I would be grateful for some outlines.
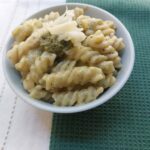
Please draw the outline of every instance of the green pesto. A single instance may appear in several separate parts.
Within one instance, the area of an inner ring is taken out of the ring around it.
[[[61,41],[58,40],[58,36],[56,35],[52,35],[49,33],[45,34],[45,35],[41,37],[40,41],[40,45],[43,49],[52,53],[55,53],[58,57],[62,57],[65,51],[71,48],[72,46],[72,42],[70,41],[61,40]]]

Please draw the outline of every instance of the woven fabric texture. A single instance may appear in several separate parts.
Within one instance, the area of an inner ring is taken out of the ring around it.
[[[92,110],[80,113],[74,114],[65,115],[55,114],[53,118],[53,124],[52,128],[50,150],[99,150],[97,149],[105,150],[150,150],[150,1],[148,0],[83,0],[73,1],[69,0],[68,2],[79,2],[92,4],[102,8],[110,12],[120,19],[124,24],[130,32],[134,42],[135,47],[136,57],[134,69],[130,78],[122,90],[114,97],[109,101],[101,106]]]

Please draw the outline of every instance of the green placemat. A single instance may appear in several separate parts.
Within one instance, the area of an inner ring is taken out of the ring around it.
[[[65,115],[55,114],[53,119],[53,123],[51,137],[50,150],[100,150],[121,150],[119,149],[128,150],[150,150],[150,0],[90,0],[80,0],[76,2],[80,2],[89,3],[98,6],[107,10],[119,18],[123,22],[130,32],[134,42],[136,54],[135,66],[132,75],[125,86],[116,96],[106,103],[99,107],[90,111],[88,111],[76,114]],[[71,2],[75,2],[75,1],[68,0]]]

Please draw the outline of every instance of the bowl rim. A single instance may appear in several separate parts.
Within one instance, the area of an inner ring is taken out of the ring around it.
[[[126,28],[120,20],[116,17],[107,11],[103,9],[89,4],[79,3],[61,3],[63,4],[58,4],[52,5],[49,7],[36,12],[31,15],[22,21],[24,21],[28,19],[33,18],[36,14],[41,13],[50,9],[54,7],[69,6],[73,6],[90,7],[103,12],[107,15],[108,15],[116,21],[123,29],[125,31],[130,43],[131,48],[130,51],[132,57],[131,58],[131,63],[126,73],[123,78],[119,83],[117,87],[115,88],[113,92],[109,93],[109,95],[106,95],[102,98],[104,99],[97,99],[86,104],[82,105],[69,107],[65,107],[59,106],[49,105],[45,103],[39,103],[39,101],[32,98],[28,98],[26,97],[22,94],[18,92],[17,91],[15,87],[11,82],[8,75],[7,74],[5,62],[6,52],[7,51],[6,46],[8,42],[11,38],[11,36],[9,35],[3,48],[2,53],[2,65],[5,78],[9,85],[16,95],[22,99],[23,99],[23,101],[36,107],[37,108],[47,111],[57,113],[75,113],[85,111],[96,107],[101,105],[106,102],[118,93],[120,89],[124,86],[128,79],[133,69],[135,58],[135,54],[133,42],[130,34]]]

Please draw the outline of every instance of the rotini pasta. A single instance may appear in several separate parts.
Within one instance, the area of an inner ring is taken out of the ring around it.
[[[51,93],[43,89],[41,85],[38,85],[32,89],[30,93],[30,95],[32,98],[45,100],[48,101],[46,100],[51,100],[51,96],[52,97]]]
[[[88,17],[90,16],[81,15],[77,18],[77,22],[80,27],[81,27],[86,31],[90,29],[94,31],[97,25],[100,25],[104,22],[100,19],[94,18]]]
[[[52,72],[57,72],[62,71],[71,70],[75,67],[76,63],[76,61],[67,60],[63,60],[65,61],[62,61],[59,63],[54,67],[53,66]]]
[[[43,52],[45,53],[42,53],[42,55],[38,57],[36,57],[34,64],[31,65],[30,70],[30,71],[27,76],[27,79],[33,79],[31,80],[35,82],[33,83],[38,83],[43,74],[49,71],[50,67],[52,67],[54,63],[54,61],[56,57],[56,56],[57,55],[46,52]]]
[[[103,91],[103,87],[97,87],[89,86],[89,87],[84,89],[72,91],[58,92],[54,93],[52,96],[54,100],[54,104],[60,106],[67,106],[78,105],[82,104],[87,103],[97,98],[97,96],[101,94]]]
[[[32,49],[38,48],[40,45],[40,40],[41,36],[42,36],[48,32],[48,30],[44,28],[42,28],[40,29],[35,31],[27,40],[22,42],[18,44],[13,46],[13,48],[9,50],[7,54],[8,58],[12,61],[13,64],[15,64],[25,55]]]
[[[13,30],[12,33],[13,36],[17,42],[19,42],[23,41],[32,34],[33,31],[38,28],[42,27],[42,22],[40,22],[40,21],[36,19],[31,19],[33,20],[29,20],[25,22],[21,25],[20,25]]]
[[[105,36],[110,35],[114,35],[115,31],[115,27],[116,28],[113,22],[111,21],[103,21],[103,23],[99,25],[96,26],[96,30],[101,30],[102,32]]]
[[[102,62],[96,66],[99,67],[103,70],[104,74],[111,74],[115,71],[115,67],[114,66],[113,61],[104,61]]]
[[[112,86],[116,81],[116,78],[111,74],[110,74],[106,76],[105,79],[100,81],[99,84],[101,86],[105,88],[103,89],[105,89]]]
[[[74,86],[77,85],[84,85],[88,83],[92,83],[94,84],[105,78],[105,77],[101,69],[96,67],[87,67],[83,66],[85,67],[75,67],[75,68],[71,70],[63,71],[56,73],[52,73],[48,75],[48,74],[43,77],[41,83],[42,81],[46,90],[52,90],[61,88]]]
[[[36,57],[36,58],[34,62],[30,67],[30,71],[29,72],[25,77],[23,80],[23,85],[26,90],[30,92],[31,92],[32,89],[38,84],[40,79],[44,74],[45,73],[49,71],[50,67],[53,67],[51,66],[55,63],[54,62],[56,56],[55,54],[51,54],[47,52],[45,52],[40,56]]]
[[[26,56],[22,57],[20,61],[16,64],[15,65],[16,70],[20,71],[20,72],[23,77],[27,75],[30,70],[30,67],[31,65],[29,60],[28,57],[24,57]]]
[[[27,20],[12,31],[12,35],[14,39],[14,43],[12,44],[12,48],[8,51],[7,56],[14,66],[16,70],[20,72],[22,79],[22,83],[24,88],[32,98],[45,101],[60,106],[69,106],[80,105],[95,100],[106,89],[110,87],[115,83],[118,72],[121,67],[121,57],[120,52],[125,46],[122,38],[117,37],[116,32],[116,27],[113,21],[109,20],[103,20],[99,18],[95,18],[85,15],[84,8],[77,7],[71,10],[66,9],[66,11],[61,15],[57,12],[51,12],[40,18]]]
[[[30,36],[33,30],[32,26],[29,24],[23,25],[25,24],[19,26],[13,30],[12,34],[16,41],[19,42],[24,41],[26,38]]]
[[[115,68],[120,69],[122,65],[121,64],[121,58],[118,56],[112,60]]]
[[[105,36],[108,35],[114,35],[116,27],[115,26],[113,22],[111,21],[104,21],[100,19],[92,18],[88,16],[82,15],[81,15],[77,18],[77,22],[81,28],[82,27],[84,29],[86,34],[89,35],[94,34],[95,31],[100,30]]]
[[[91,65],[99,64],[101,62],[107,60],[107,57],[98,53],[97,51],[93,51],[90,47],[79,46],[81,47],[74,47],[68,51],[66,52],[68,56],[69,59],[73,59],[78,61],[78,60],[86,64]]]
[[[116,29],[116,26],[113,21],[107,20],[103,22],[109,26],[107,27],[113,28],[111,29]]]
[[[26,55],[29,51],[30,50],[38,47],[39,45],[39,41],[35,38],[29,38],[31,39],[26,39],[28,40],[24,41],[17,45],[14,45],[14,47],[8,51],[7,55],[9,59],[10,59],[13,64],[16,64],[22,57],[22,56]]]
[[[29,73],[31,65],[35,62],[36,57],[40,56],[41,55],[41,51],[37,49],[38,50],[32,50],[25,56],[23,56],[19,62],[15,64],[15,66],[16,70],[20,71],[20,72],[22,76],[23,77],[24,77]]]
[[[104,36],[104,34],[99,30],[98,29],[95,33],[87,37],[87,39],[85,41],[85,45],[89,45],[91,47],[96,48],[96,49],[101,51],[103,49],[107,49],[109,47],[110,50],[110,47],[109,46],[111,46],[116,50],[118,51],[124,48],[124,46],[123,39],[121,38],[117,38],[117,37],[113,35],[114,36]]]
[[[39,20],[43,22],[47,22],[52,21],[56,19],[60,16],[58,12],[50,12],[50,13],[45,15],[43,18],[39,18]]]
[[[33,78],[28,78],[28,77],[22,80],[22,81],[24,89],[26,90],[30,93],[33,88],[35,87],[35,84],[33,80],[31,79]]]
[[[118,51],[122,50],[125,46],[122,38],[118,38],[114,35],[110,36],[105,37],[108,38],[106,39],[110,42],[110,46],[111,44],[113,48],[114,47],[116,51]]]
[[[105,37],[103,33],[99,30],[98,30],[93,34],[88,36],[84,42],[84,44],[93,48],[99,48],[99,45],[104,41]]]
[[[80,16],[84,14],[84,9],[77,7],[74,9],[75,19],[76,19]]]
[[[18,50],[18,45],[14,45],[12,49],[11,49],[7,52],[7,56],[13,64],[15,64],[19,61]]]

